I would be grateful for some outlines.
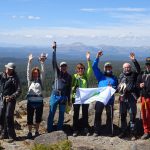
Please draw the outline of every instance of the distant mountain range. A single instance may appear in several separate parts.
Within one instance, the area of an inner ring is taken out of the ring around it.
[[[72,43],[74,44],[62,45],[58,45],[57,50],[57,57],[59,57],[61,59],[78,59],[80,60],[85,59],[85,53],[88,51],[92,52],[91,53],[91,57],[94,58],[95,58],[96,54],[98,51],[99,50],[103,50],[104,57],[103,55],[102,60],[124,60],[129,59],[129,53],[131,52],[135,52],[137,59],[142,60],[146,57],[150,56],[150,47],[128,47],[110,46],[103,45],[95,46],[91,46],[85,45],[81,43]],[[0,57],[6,57],[23,58],[27,58],[29,53],[31,53],[36,57],[37,57],[41,54],[40,53],[44,52],[49,54],[49,58],[50,56],[51,58],[52,48],[44,47],[26,46],[28,47],[16,46],[13,47],[0,47]]]

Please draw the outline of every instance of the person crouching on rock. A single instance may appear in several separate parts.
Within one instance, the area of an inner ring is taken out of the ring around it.
[[[105,87],[110,86],[116,89],[118,85],[118,81],[116,77],[113,75],[112,68],[112,64],[110,62],[106,62],[104,65],[104,73],[102,73],[100,69],[98,67],[99,59],[103,54],[103,52],[101,51],[99,51],[96,56],[96,58],[94,62],[92,67],[93,69],[94,74],[98,82],[98,87]],[[95,130],[93,136],[98,136],[100,134],[101,130],[101,118],[104,107],[105,107],[107,116],[106,124],[109,134],[114,132],[112,131],[113,119],[113,112],[114,98],[115,100],[114,94],[110,99],[107,105],[105,106],[104,105],[102,102],[98,101],[96,101],[95,108],[95,113],[94,130]]]
[[[150,138],[150,57],[149,57],[147,58],[146,59],[145,68],[146,68],[144,72],[143,72],[139,75],[137,80],[137,84],[141,91],[141,107],[143,122],[144,131],[144,135],[140,138],[142,139],[146,139]]]
[[[30,54],[28,58],[27,73],[28,88],[27,99],[27,122],[29,131],[27,137],[29,139],[33,138],[32,137],[32,129],[33,121],[34,111],[35,113],[35,122],[36,122],[35,126],[36,130],[35,132],[35,136],[38,136],[39,134],[39,125],[42,119],[43,109],[43,97],[42,92],[43,88],[43,84],[45,76],[45,67],[44,63],[46,59],[46,58],[45,54],[41,54],[40,58],[39,59],[41,66],[41,70],[37,67],[32,68],[32,71],[31,69],[31,65],[33,58],[32,54]]]
[[[15,70],[16,67],[14,63],[11,62],[6,65],[5,66],[6,70],[4,71],[6,72],[0,73],[0,109],[0,118],[1,134],[0,139],[5,139],[14,140],[16,139],[16,135],[14,125],[14,113],[16,102],[16,98],[21,94],[21,90],[20,83],[18,76]]]
[[[76,93],[76,89],[79,88],[88,88],[88,84],[90,77],[92,73],[92,68],[90,58],[90,54],[88,51],[86,55],[88,66],[88,68],[86,72],[85,71],[85,66],[81,63],[77,64],[76,69],[77,73],[73,75],[72,80],[72,103],[74,103]],[[89,135],[89,131],[88,127],[89,129],[88,118],[88,112],[89,104],[81,104],[83,105],[77,104],[73,104],[73,108],[74,112],[73,117],[73,135],[74,137],[78,135],[79,133],[79,114],[80,106],[82,106],[82,111],[83,127],[83,131],[85,135]]]
[[[68,68],[68,66],[66,62],[62,62],[60,63],[60,67],[58,67],[56,57],[56,43],[55,41],[53,47],[52,45],[53,51],[52,63],[54,72],[54,83],[52,88],[53,88],[51,93],[50,100],[50,106],[48,119],[47,124],[47,130],[48,132],[52,132],[54,130],[53,126],[53,122],[57,107],[59,104],[59,118],[57,126],[57,130],[63,130],[64,115],[66,108],[67,101],[70,106],[70,102],[71,84],[71,75],[67,72]]]

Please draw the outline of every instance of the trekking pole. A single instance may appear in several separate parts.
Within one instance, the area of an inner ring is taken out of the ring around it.
[[[114,106],[110,105],[111,113],[111,123],[112,135],[112,137],[114,133],[113,122],[113,107]]]
[[[121,107],[120,109],[121,105],[120,102],[120,98],[119,96],[118,103],[120,105],[119,109],[119,113],[118,124],[118,128],[120,125],[120,121],[121,115],[120,111]]]

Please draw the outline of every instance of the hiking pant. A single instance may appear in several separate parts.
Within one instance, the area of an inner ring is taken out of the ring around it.
[[[83,127],[84,128],[88,128],[89,127],[88,122],[88,112],[89,104],[73,104],[74,111],[73,118],[73,130],[79,130],[79,118],[80,106],[82,106],[82,118],[83,122],[82,120],[83,125],[82,123]]]
[[[121,128],[122,132],[126,132],[127,128],[128,127],[126,118],[127,116],[127,112],[129,112],[130,120],[130,130],[131,134],[135,134],[135,121],[136,117],[137,109],[136,103],[137,101],[134,97],[133,95],[130,95],[124,99],[120,101],[120,107],[121,123]]]
[[[101,127],[101,122],[102,122],[101,118],[104,107],[105,107],[106,111],[106,115],[107,117],[106,122],[107,128],[108,126],[111,130],[111,125],[113,118],[113,111],[111,113],[111,108],[113,110],[113,105],[107,105],[105,106],[102,102],[98,101],[96,101],[95,108],[95,116],[94,125],[94,129],[96,133],[100,133]]]
[[[141,97],[141,108],[143,121],[144,133],[149,133],[150,135],[150,98]]]
[[[57,130],[62,130],[63,126],[64,119],[64,115],[66,107],[66,106],[63,102],[63,104],[60,103],[59,98],[53,91],[50,98],[50,107],[48,119],[47,126],[47,130],[48,132],[52,132],[53,130],[53,122],[57,107],[59,104],[59,117],[57,126]]]
[[[14,100],[10,100],[12,101],[6,103],[5,101],[4,104],[3,109],[1,106],[0,109],[0,120],[1,130],[1,134],[5,136],[5,137],[9,137],[14,139],[15,137],[16,139],[16,135],[14,125],[14,113],[16,102],[16,100],[12,99]]]
[[[33,125],[33,121],[34,113],[35,111],[35,122],[39,124],[42,120],[43,108],[43,102],[37,102],[31,103],[33,102],[28,102],[27,105],[27,124],[29,125]]]

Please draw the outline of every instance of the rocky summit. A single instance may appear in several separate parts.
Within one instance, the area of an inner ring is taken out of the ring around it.
[[[63,131],[56,131],[49,133],[47,133],[46,129],[47,123],[47,119],[49,111],[49,98],[45,98],[44,100],[44,104],[43,121],[41,122],[40,129],[40,136],[36,137],[34,135],[35,131],[33,128],[33,139],[30,139],[30,140],[26,138],[28,131],[28,129],[26,119],[26,111],[27,101],[22,101],[17,103],[16,107],[15,116],[15,123],[16,133],[18,138],[17,141],[12,142],[10,143],[9,144],[7,140],[0,140],[0,144],[3,149],[10,150],[29,150],[33,148],[35,144],[49,145],[52,144],[58,143],[59,141],[68,140],[71,142],[71,150],[121,150],[150,150],[150,139],[146,140],[141,140],[139,135],[136,140],[132,141],[130,137],[123,139],[118,138],[119,132],[120,121],[119,116],[119,107],[117,101],[116,102],[114,106],[114,118],[113,123],[114,131],[114,135],[112,136],[108,130],[105,125],[106,121],[106,117],[105,111],[103,112],[102,119],[102,131],[100,136],[96,137],[93,136],[93,132],[94,110],[94,103],[90,104],[89,111],[89,115],[90,135],[88,136],[83,136],[85,135],[81,131],[79,136],[75,137],[72,136],[72,127],[71,129],[72,121],[73,116],[72,118],[73,112],[71,108],[70,112],[65,114],[64,128]],[[57,110],[55,117],[54,123],[54,127],[56,127],[59,111]],[[138,109],[137,118],[139,118],[140,114],[140,104],[138,104]],[[79,126],[83,127],[82,126],[82,120],[81,118],[81,122]],[[80,113],[80,118],[82,115],[80,111]]]

